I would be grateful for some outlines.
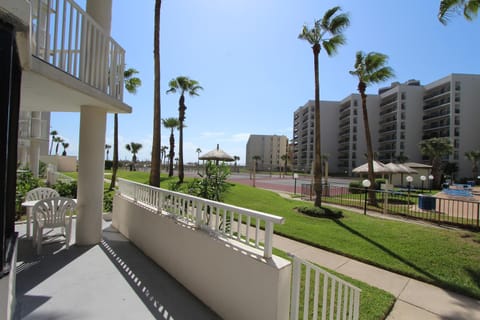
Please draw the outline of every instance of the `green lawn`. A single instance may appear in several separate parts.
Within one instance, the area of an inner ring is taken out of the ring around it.
[[[396,272],[480,299],[480,234],[475,232],[441,229],[408,223],[386,220],[344,211],[344,218],[337,220],[316,218],[297,213],[294,207],[306,205],[298,200],[281,198],[277,193],[234,183],[225,197],[225,202],[231,204],[286,217],[286,224],[274,226],[276,233],[334,252]],[[120,171],[117,176],[144,183],[148,180],[148,173]],[[167,188],[169,183],[176,180],[175,178],[167,179],[162,176],[162,187]]]
[[[466,231],[448,230],[422,226],[414,224],[386,220],[344,211],[344,218],[337,220],[315,218],[297,213],[294,208],[305,204],[295,200],[285,199],[273,192],[253,188],[243,185],[233,185],[225,199],[225,202],[244,207],[282,216],[286,218],[286,224],[275,226],[275,232],[300,241],[354,258],[396,272],[403,274],[475,297],[480,299],[480,234]]]

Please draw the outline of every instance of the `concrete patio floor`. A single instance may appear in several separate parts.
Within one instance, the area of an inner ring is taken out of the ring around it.
[[[18,252],[15,319],[220,319],[217,315],[161,268],[142,253],[124,237],[105,221],[102,244],[91,246],[80,246],[72,245],[68,251],[62,243],[54,243],[43,246],[42,255],[38,256],[32,245],[32,241],[25,238],[25,224],[17,224],[16,229],[20,235]],[[73,231],[72,239],[76,239]]]

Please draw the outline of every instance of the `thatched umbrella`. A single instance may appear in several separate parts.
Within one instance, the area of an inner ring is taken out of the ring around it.
[[[217,165],[219,161],[224,161],[229,162],[234,161],[234,158],[227,153],[221,149],[219,149],[219,145],[217,143],[217,148],[208,152],[204,154],[199,157],[200,160],[215,160]]]

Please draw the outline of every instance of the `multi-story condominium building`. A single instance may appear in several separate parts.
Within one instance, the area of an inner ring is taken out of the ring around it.
[[[364,126],[361,102],[361,98],[359,94],[352,94],[341,101],[338,110],[336,117],[332,122],[326,122],[332,125],[337,124],[338,128],[337,143],[337,154],[329,157],[329,163],[330,171],[346,174],[351,173],[352,169],[365,162],[365,157],[366,151]],[[370,130],[376,130],[378,121],[378,113],[372,111],[378,104],[378,96],[374,95],[367,95],[367,109],[369,113]],[[376,149],[376,142],[374,139],[372,143]]]
[[[315,137],[314,128],[314,100],[309,100],[304,106],[300,107],[294,112],[293,150],[293,154],[292,163],[294,171],[303,172],[311,172],[314,158],[314,141]],[[336,156],[336,138],[338,131],[338,125],[331,125],[337,121],[332,121],[338,111],[339,102],[329,101],[321,101],[320,105],[321,113],[320,121],[321,125],[321,138],[322,154],[326,155],[330,158]]]
[[[380,100],[376,111],[370,113],[379,116],[377,123],[372,122],[378,126],[378,131],[372,129],[372,135],[377,143],[377,159],[385,163],[397,161],[401,157],[408,156],[409,159],[420,159],[420,152],[418,145],[422,132],[422,120],[420,107],[423,96],[424,90],[419,81],[415,80],[410,80],[404,83],[393,82],[391,86],[379,89],[379,96]]]
[[[246,168],[252,168],[255,161],[257,170],[274,171],[281,171],[285,166],[285,160],[282,160],[282,156],[288,156],[288,139],[286,136],[272,135],[250,135],[246,147]],[[252,159],[257,155],[260,159],[256,160]]]
[[[17,161],[22,168],[29,168],[32,173],[37,177],[39,173],[39,164],[40,156],[44,155],[48,155],[49,144],[50,112],[28,111],[21,111],[19,117],[19,121]]]
[[[419,141],[435,137],[449,137],[455,150],[445,161],[456,163],[459,169],[456,177],[471,177],[471,162],[465,158],[465,152],[480,149],[480,128],[476,123],[480,113],[477,103],[480,99],[480,75],[452,74],[426,85],[421,85],[419,80],[410,80],[404,83],[393,82],[389,87],[381,88],[377,95],[367,95],[367,106],[372,142],[376,158],[383,162],[397,161],[401,158],[416,162],[424,162],[428,160],[420,154]],[[321,101],[322,154],[329,154],[329,171],[351,175],[352,169],[366,162],[366,153],[364,131],[360,96],[353,94],[339,102]],[[313,159],[314,135],[313,101],[309,101],[305,106],[299,108],[294,112],[293,151],[293,165],[295,170],[309,173]],[[332,106],[333,114],[328,106]]]
[[[449,137],[454,148],[453,154],[449,156],[447,161],[457,163],[459,170],[457,176],[462,177],[470,177],[472,164],[465,156],[466,152],[480,149],[480,127],[477,122],[480,116],[480,75],[458,74],[451,74],[443,78],[429,84],[424,87],[425,91],[423,98],[423,130],[422,139],[426,139],[434,137]]]

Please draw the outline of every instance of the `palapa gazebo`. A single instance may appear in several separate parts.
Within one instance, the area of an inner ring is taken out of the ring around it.
[[[207,160],[216,161],[216,165],[220,161],[230,162],[234,161],[234,158],[227,153],[221,149],[219,148],[219,144],[217,144],[217,148],[208,152],[204,154],[199,157],[200,160]]]

